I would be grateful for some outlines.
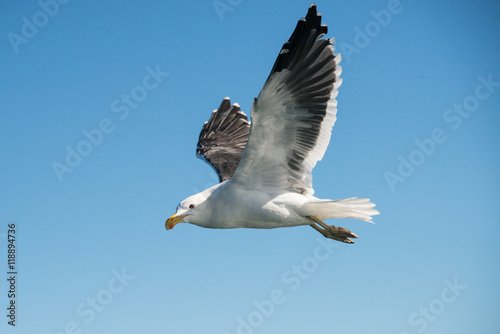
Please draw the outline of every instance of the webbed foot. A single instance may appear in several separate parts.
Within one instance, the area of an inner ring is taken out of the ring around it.
[[[329,238],[346,243],[354,244],[354,243],[350,238],[358,238],[358,236],[353,233],[349,230],[345,228],[339,227],[332,225],[328,225],[316,217],[312,216],[308,216],[308,218],[314,221],[316,223],[309,226],[311,226],[327,238]]]

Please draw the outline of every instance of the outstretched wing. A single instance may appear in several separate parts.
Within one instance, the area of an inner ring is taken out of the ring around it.
[[[209,163],[216,171],[219,177],[220,182],[226,181],[232,177],[239,163],[247,142],[250,126],[246,114],[241,111],[239,105],[235,103],[231,107],[230,100],[227,96],[222,102],[219,108],[213,112],[208,122],[205,123],[201,131],[197,145],[197,157]]]
[[[305,18],[300,19],[291,37],[283,46],[268,78],[258,98],[254,100],[251,113],[252,121],[248,144],[235,174],[231,181],[232,184],[239,184],[243,187],[261,189],[269,188],[306,194],[313,194],[311,172],[317,162],[322,159],[330,140],[332,128],[336,120],[336,94],[341,82],[340,76],[339,55],[334,55],[333,40],[321,39],[327,32],[327,26],[321,25],[321,16],[312,4]]]

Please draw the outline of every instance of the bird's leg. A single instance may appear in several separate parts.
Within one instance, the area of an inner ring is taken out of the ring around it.
[[[333,225],[328,225],[318,218],[314,216],[306,217],[312,220],[316,223],[309,225],[319,232],[327,238],[329,238],[346,243],[354,243],[350,238],[359,238],[349,230],[341,227],[337,227]],[[321,227],[317,226],[316,224],[320,225]]]

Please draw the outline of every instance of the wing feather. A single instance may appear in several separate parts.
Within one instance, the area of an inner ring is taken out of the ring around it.
[[[232,177],[238,165],[247,142],[250,126],[246,114],[241,111],[238,104],[231,105],[229,98],[225,98],[218,109],[214,110],[208,122],[205,123],[200,133],[196,151],[197,155],[200,159],[204,160],[214,168],[218,175],[220,182],[226,181]]]
[[[249,188],[270,188],[307,194],[313,194],[311,171],[318,161],[322,159],[330,140],[332,128],[336,120],[337,103],[335,99],[341,81],[340,77],[341,69],[339,65],[340,56],[334,54],[333,41],[329,39],[321,39],[327,32],[327,26],[321,24],[321,16],[312,4],[305,18],[300,20],[290,38],[283,46],[258,98],[254,100],[251,113],[252,122],[247,145],[239,165],[231,182]]]

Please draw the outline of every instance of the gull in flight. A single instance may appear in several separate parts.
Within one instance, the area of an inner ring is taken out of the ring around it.
[[[263,229],[309,225],[326,237],[346,243],[354,243],[351,239],[358,237],[348,229],[327,224],[322,221],[331,218],[353,218],[371,222],[373,215],[379,214],[370,200],[356,197],[337,200],[321,199],[313,196],[312,171],[318,161],[322,159],[329,143],[333,126],[336,120],[337,104],[336,98],[341,81],[340,54],[334,55],[333,40],[321,38],[327,33],[327,26],[321,24],[321,14],[317,13],[316,6],[312,3],[305,18],[300,19],[290,39],[284,44],[269,75],[258,97],[254,99],[251,111],[251,125],[237,103],[231,105],[229,98],[225,98],[202,128],[197,146],[197,156],[212,166],[218,174],[220,183],[185,199],[178,205],[176,213],[166,221],[165,226],[168,231],[181,221],[207,228],[258,228]]]

